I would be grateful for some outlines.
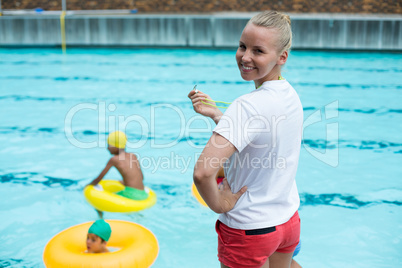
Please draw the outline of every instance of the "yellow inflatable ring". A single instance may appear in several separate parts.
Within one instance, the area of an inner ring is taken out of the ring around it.
[[[57,234],[49,241],[45,247],[43,255],[43,260],[47,268],[93,268],[97,267],[108,268],[113,268],[118,267],[122,268],[143,267],[150,267],[154,262],[158,256],[159,248],[157,239],[151,231],[140,225],[131,222],[118,220],[107,220],[111,227],[112,233],[106,247],[113,247],[119,249],[113,252],[92,254],[93,253],[85,253],[86,249],[86,239],[88,230],[93,222],[88,222],[71,227]]]
[[[208,207],[208,206],[199,193],[194,183],[192,185],[192,192],[197,201],[202,205],[206,207]],[[223,182],[221,181],[225,178],[222,176],[218,176],[216,179],[218,187]]]
[[[208,207],[208,206],[199,193],[194,183],[192,185],[192,193],[196,199],[199,203],[206,207]]]
[[[134,200],[115,194],[125,188],[119,181],[111,180],[102,180],[99,184],[102,186],[103,190],[96,189],[93,185],[88,185],[84,190],[84,195],[87,201],[95,208],[100,211],[115,212],[126,213],[131,212],[135,212],[146,209],[152,207],[156,203],[157,199],[156,194],[149,188],[145,186],[145,190],[148,194],[148,198],[144,200]]]

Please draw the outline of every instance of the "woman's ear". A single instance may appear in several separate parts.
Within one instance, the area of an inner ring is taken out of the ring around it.
[[[277,61],[277,64],[280,65],[284,65],[286,63],[288,56],[288,50],[287,52],[286,50],[282,52],[279,57]]]

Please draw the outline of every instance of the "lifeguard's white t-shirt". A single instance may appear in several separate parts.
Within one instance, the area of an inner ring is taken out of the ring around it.
[[[301,144],[303,117],[303,110],[299,97],[291,85],[285,80],[265,81],[261,87],[236,99],[229,107],[220,120],[214,131],[224,137],[234,145],[237,150],[224,165],[225,173],[233,193],[237,192],[244,186],[248,187],[247,193],[243,194],[231,211],[220,214],[219,220],[230,227],[243,230],[264,228],[279,225],[288,221],[298,209],[300,202],[295,180]]]

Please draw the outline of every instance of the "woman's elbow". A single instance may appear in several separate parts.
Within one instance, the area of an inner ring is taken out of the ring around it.
[[[194,170],[193,176],[193,180],[195,185],[199,185],[205,178],[205,177],[204,173],[197,170]]]
[[[204,170],[200,169],[195,169],[193,175],[193,180],[195,185],[199,185],[206,181],[208,178],[213,176],[213,174],[210,174]]]

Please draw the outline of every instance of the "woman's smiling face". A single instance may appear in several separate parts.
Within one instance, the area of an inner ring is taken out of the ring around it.
[[[239,46],[236,55],[236,59],[242,78],[247,81],[253,80],[257,87],[266,81],[273,80],[277,80],[280,73],[280,68],[286,61],[288,55],[287,51],[278,54],[277,42],[278,38],[278,34],[276,29],[259,26],[249,23],[244,29],[239,42]]]

